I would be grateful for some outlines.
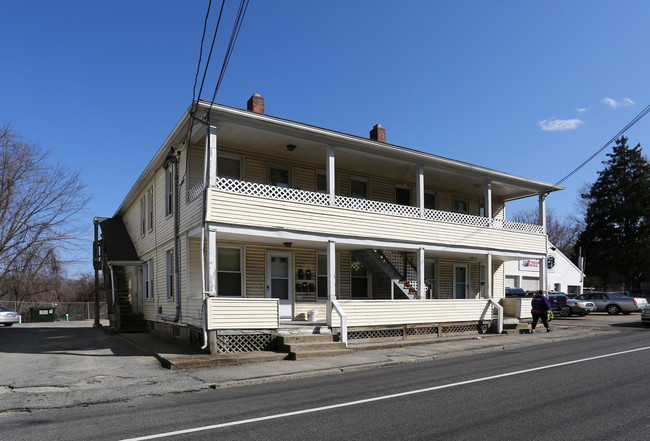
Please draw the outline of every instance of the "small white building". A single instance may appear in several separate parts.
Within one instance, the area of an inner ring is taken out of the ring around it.
[[[579,294],[583,292],[583,282],[584,276],[580,269],[576,266],[562,253],[551,244],[549,243],[549,247],[550,252],[547,258],[547,290],[568,293],[574,293]],[[523,259],[521,260],[514,260],[505,262],[505,283],[506,287],[516,287],[521,288],[527,291],[539,289],[539,259]]]

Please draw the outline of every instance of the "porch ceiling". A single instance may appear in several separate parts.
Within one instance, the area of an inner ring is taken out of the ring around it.
[[[280,248],[290,251],[305,249],[327,252],[327,238],[323,237],[321,241],[314,238],[279,230],[273,234],[264,233],[254,234],[226,232],[222,231],[217,227],[217,239],[219,244],[225,244],[230,243],[239,245],[249,243],[247,244],[263,245],[270,248]],[[492,252],[494,262],[502,262],[524,258],[536,258],[536,256],[490,250],[467,249],[460,247],[443,247],[439,249],[425,249],[425,258],[462,260],[473,261],[485,261],[487,252]],[[336,243],[336,251],[348,251],[366,249],[376,249],[415,252],[414,246],[409,244],[385,244],[353,243],[342,241]],[[191,238],[200,240],[200,228],[190,233]],[[288,243],[290,246],[284,245]]]
[[[241,146],[254,146],[258,150],[276,157],[279,162],[299,161],[313,164],[317,168],[325,170],[328,145],[335,145],[336,166],[361,174],[380,174],[392,178],[397,182],[415,187],[418,165],[424,166],[425,186],[451,190],[471,194],[484,194],[486,182],[491,182],[493,198],[505,201],[535,196],[541,192],[553,187],[553,185],[531,180],[501,172],[401,147],[360,138],[358,144],[349,141],[343,142],[334,138],[328,140],[302,132],[289,134],[278,129],[271,131],[266,127],[260,128],[221,120],[218,124],[218,144]],[[285,147],[290,144],[295,145],[295,151],[289,152]]]

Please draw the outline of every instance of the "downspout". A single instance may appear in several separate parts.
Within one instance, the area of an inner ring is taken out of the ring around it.
[[[175,315],[173,319],[168,317],[161,317],[162,320],[171,321],[175,323],[179,321],[181,309],[180,277],[180,266],[179,231],[180,227],[179,222],[180,215],[179,210],[179,180],[178,157],[175,153],[173,146],[166,158],[163,168],[166,170],[171,164],[174,169],[173,183],[174,203],[174,257],[175,301]]]
[[[206,271],[205,267],[206,263],[205,254],[205,234],[207,213],[207,181],[209,154],[209,145],[207,141],[205,145],[204,160],[203,187],[202,210],[201,233],[201,263],[202,297],[202,320],[203,342],[201,349],[206,349],[208,345],[207,320],[207,307],[206,284]],[[207,135],[209,139],[209,125],[208,127],[208,131]]]

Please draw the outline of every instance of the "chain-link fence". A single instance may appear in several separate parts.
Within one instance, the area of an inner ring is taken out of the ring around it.
[[[28,302],[6,301],[0,301],[0,306],[12,311],[17,312],[21,317],[21,322],[42,321],[51,321],[52,317],[55,321],[76,320],[94,320],[95,302]],[[100,302],[100,319],[107,319],[107,302]],[[35,316],[36,320],[32,320]]]

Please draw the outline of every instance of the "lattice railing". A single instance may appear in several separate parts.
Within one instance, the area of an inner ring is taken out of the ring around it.
[[[543,229],[542,225],[530,224],[498,219],[494,219],[493,224],[494,228],[498,228],[510,231],[515,231],[528,233],[539,234],[543,234]]]
[[[459,213],[438,210],[426,209],[425,212],[425,218],[431,220],[445,222],[458,223],[468,225],[483,227],[489,227],[489,219],[485,217]]]
[[[326,206],[330,204],[330,194],[256,183],[228,178],[218,178],[216,188],[227,192],[279,200]],[[341,196],[335,196],[335,207],[414,218],[420,218],[421,208],[378,201]],[[490,220],[485,217],[438,210],[424,209],[424,218],[430,220],[482,227],[490,227]],[[528,224],[497,219],[493,219],[493,226],[500,229],[537,234],[543,234],[543,229],[541,225]],[[189,194],[189,201],[193,200],[200,195],[203,189],[203,182],[190,189]]]
[[[384,214],[396,215],[410,217],[420,217],[420,209],[416,207],[402,205],[377,201],[341,196],[336,196],[336,207],[345,208]]]
[[[200,196],[204,188],[204,184],[202,180],[201,182],[190,189],[188,193],[188,202],[190,202],[197,198],[199,196]]]
[[[329,205],[329,195],[327,194],[270,185],[261,184],[227,178],[219,178],[217,181],[217,189],[229,192],[273,199],[298,202],[319,205]]]

